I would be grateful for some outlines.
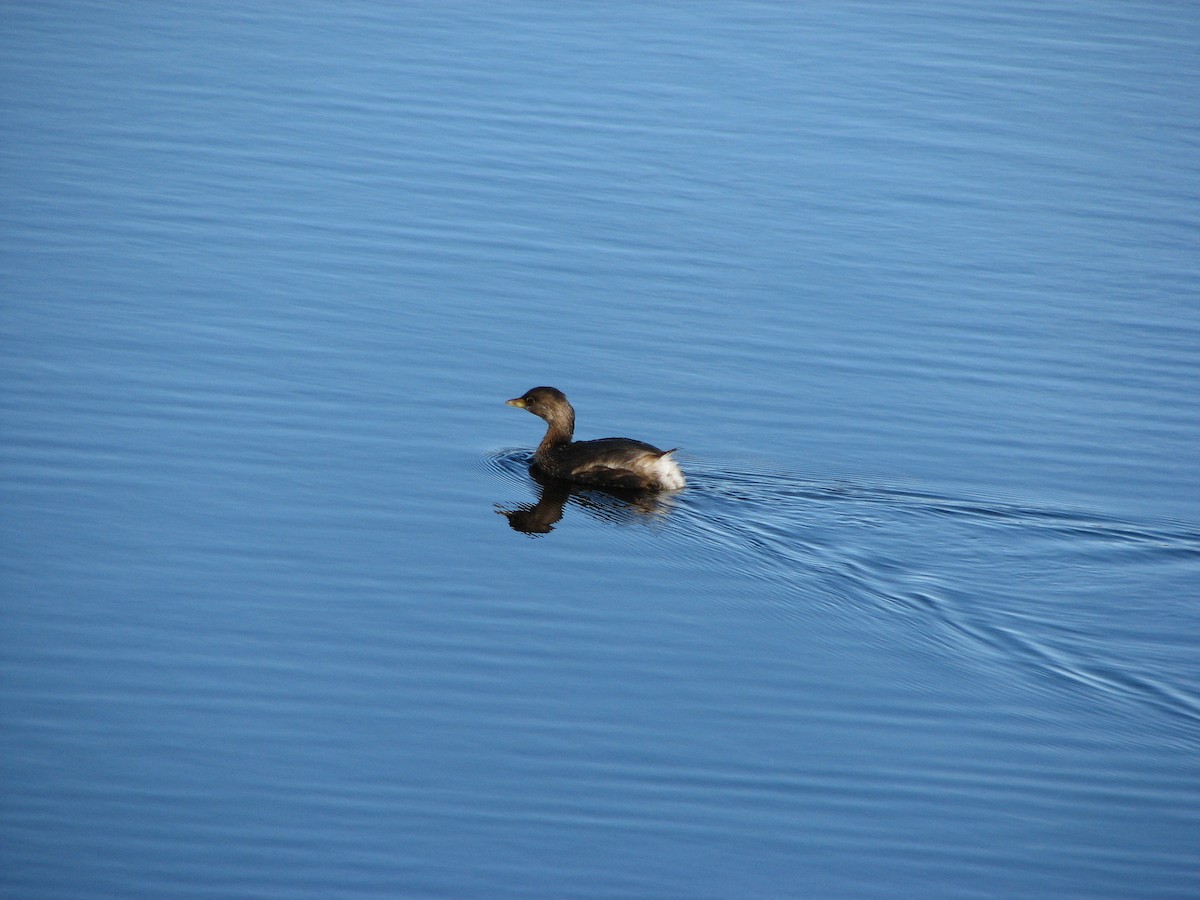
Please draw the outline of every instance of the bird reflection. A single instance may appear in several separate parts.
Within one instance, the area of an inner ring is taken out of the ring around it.
[[[672,504],[672,495],[652,492],[589,487],[552,477],[531,465],[528,472],[537,485],[538,497],[537,503],[512,506],[496,505],[496,512],[506,517],[511,528],[529,535],[549,534],[563,517],[565,507],[570,502],[595,516],[617,524],[628,524],[647,521],[667,514]]]

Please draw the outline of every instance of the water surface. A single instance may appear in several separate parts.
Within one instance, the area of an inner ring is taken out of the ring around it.
[[[1193,897],[1200,863],[1200,428],[1198,17],[1187,4],[762,4],[407,6],[25,4],[1,12],[3,366],[0,885],[12,896]],[[680,448],[689,487],[656,500],[543,489],[526,468],[541,422],[502,403],[536,384],[556,384],[576,402],[580,438],[625,435]]]

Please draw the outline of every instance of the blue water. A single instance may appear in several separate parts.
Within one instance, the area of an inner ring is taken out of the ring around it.
[[[0,894],[17,897],[1200,897],[1200,453],[1200,15],[1190,3],[1012,3],[671,4],[7,4],[0,13],[0,341],[0,685]],[[626,435],[679,450],[689,487],[666,498],[632,498],[539,485],[526,467],[542,423],[502,402],[539,383],[563,388],[576,404],[580,438]]]

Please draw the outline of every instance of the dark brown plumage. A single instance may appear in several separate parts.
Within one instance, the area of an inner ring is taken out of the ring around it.
[[[507,405],[525,409],[548,422],[547,432],[535,451],[534,462],[542,470],[551,476],[596,486],[649,491],[675,490],[684,486],[685,479],[678,465],[671,457],[674,450],[664,451],[644,442],[626,438],[608,438],[574,442],[574,410],[564,394],[555,388],[543,386],[531,389],[520,397],[507,401]]]

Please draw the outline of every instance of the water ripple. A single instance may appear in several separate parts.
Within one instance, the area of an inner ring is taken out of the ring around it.
[[[670,540],[697,565],[720,564],[776,586],[784,600],[814,583],[825,602],[864,605],[885,615],[918,616],[929,639],[983,665],[1000,663],[1031,675],[1047,675],[1112,701],[1134,702],[1167,714],[1190,729],[1200,728],[1200,686],[1188,680],[1193,654],[1184,635],[1197,633],[1200,623],[1187,591],[1200,582],[1200,530],[1183,522],[1135,522],[1086,510],[1060,509],[1006,500],[959,496],[907,486],[801,477],[778,472],[723,470],[689,459],[689,488],[655,513]],[[571,496],[571,505],[601,519],[622,522],[647,518],[645,512],[620,501],[598,502],[592,491]],[[528,451],[508,450],[488,456],[485,466],[512,483],[529,482]],[[1131,607],[1154,614],[1129,615]]]
[[[743,548],[742,561],[797,580],[818,570],[841,584],[840,596],[884,610],[916,613],[958,645],[1027,670],[1046,673],[1114,700],[1129,700],[1153,707],[1194,728],[1200,725],[1200,690],[1186,679],[1195,658],[1182,635],[1195,634],[1200,624],[1187,590],[1200,582],[1200,531],[1182,522],[1133,522],[1092,512],[951,495],[905,487],[801,479],[773,473],[693,471],[691,495],[682,529],[701,539]],[[1152,617],[1128,615],[1129,606],[1155,609]]]

